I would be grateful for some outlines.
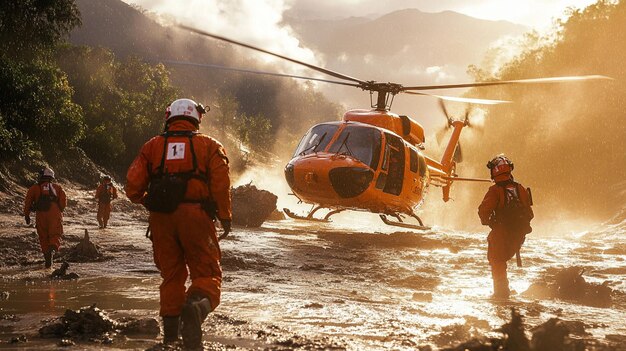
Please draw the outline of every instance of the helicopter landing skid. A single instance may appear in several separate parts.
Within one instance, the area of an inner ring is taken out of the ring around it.
[[[294,213],[288,209],[287,208],[283,208],[284,213],[289,217],[294,219],[311,221],[320,222],[330,222],[329,218],[333,215],[343,211],[343,209],[333,210],[328,213],[324,218],[317,218],[313,217],[313,214],[317,211],[323,207],[316,207],[306,216],[301,216]]]
[[[405,228],[420,230],[429,230],[432,228],[430,227],[424,226],[423,223],[420,218],[415,215],[412,215],[412,217],[416,218],[420,224],[421,225],[416,225],[408,223],[404,223],[399,215],[394,215],[392,216],[398,219],[398,221],[390,221],[385,214],[380,214],[379,216],[384,223],[391,226],[395,226]]]

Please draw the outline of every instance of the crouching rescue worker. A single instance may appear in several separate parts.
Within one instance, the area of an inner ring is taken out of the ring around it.
[[[62,212],[65,208],[67,203],[66,194],[60,185],[53,183],[54,178],[54,173],[50,168],[45,168],[39,172],[38,184],[31,186],[26,194],[23,212],[26,224],[31,224],[30,211],[36,211],[36,228],[38,235],[45,262],[45,267],[49,269],[52,265],[55,252],[59,252],[63,232],[62,219]]]
[[[104,176],[101,182],[96,191],[95,197],[98,203],[97,218],[99,224],[99,228],[106,228],[109,220],[112,209],[111,201],[117,198],[117,190],[112,183],[110,176]]]
[[[478,209],[479,216],[483,225],[488,225],[491,229],[488,238],[488,260],[491,267],[495,298],[508,298],[510,294],[509,283],[507,276],[507,261],[517,254],[518,266],[522,266],[519,251],[525,240],[525,236],[532,231],[530,222],[534,215],[531,208],[532,200],[529,189],[524,188],[520,183],[515,182],[511,173],[515,165],[504,155],[500,154],[487,163],[491,176],[495,184],[490,187]]]
[[[164,133],[151,139],[145,144],[128,170],[125,191],[131,201],[144,204],[150,212],[149,222],[156,266],[161,272],[162,282],[160,289],[160,314],[163,320],[164,334],[164,344],[178,341],[180,321],[184,349],[202,349],[201,325],[209,313],[217,307],[220,302],[222,275],[220,263],[221,253],[214,223],[215,219],[219,220],[224,229],[223,238],[231,231],[231,209],[229,167],[224,148],[218,141],[197,131],[205,110],[203,106],[189,99],[178,99],[171,103],[166,112],[166,129]],[[191,286],[184,290],[189,271]]]

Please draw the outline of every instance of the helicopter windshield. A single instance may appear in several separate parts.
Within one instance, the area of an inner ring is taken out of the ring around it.
[[[369,127],[357,126],[349,126],[343,129],[339,136],[330,148],[328,152],[335,153],[339,153],[349,155],[354,157],[365,164],[369,165],[372,169],[376,169],[379,163],[381,144],[381,132],[377,129]]]
[[[305,155],[317,152],[324,150],[339,127],[337,124],[320,124],[311,128],[304,136],[294,154],[293,157]]]

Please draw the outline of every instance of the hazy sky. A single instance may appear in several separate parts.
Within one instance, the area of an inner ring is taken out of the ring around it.
[[[506,20],[534,27],[544,27],[549,25],[554,17],[560,17],[568,6],[583,7],[596,2],[596,0],[387,0],[383,1],[377,0],[227,0],[186,0],[184,6],[189,12],[198,7],[213,6],[218,8],[228,2],[229,8],[233,5],[248,8],[253,8],[257,6],[263,10],[260,14],[265,13],[263,9],[272,8],[278,11],[284,11],[290,8],[292,13],[302,17],[329,18],[356,16],[373,16],[382,15],[398,9],[415,8],[428,12],[438,12],[448,10],[455,11],[479,18],[494,20]],[[123,0],[130,3],[135,3],[151,10],[163,10],[169,7],[179,6],[179,1],[169,0]]]

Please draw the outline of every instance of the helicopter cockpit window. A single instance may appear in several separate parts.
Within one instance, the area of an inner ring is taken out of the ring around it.
[[[317,152],[324,150],[340,126],[336,124],[320,124],[311,128],[304,136],[294,154],[293,157],[305,155]]]
[[[329,153],[339,153],[351,156],[368,165],[373,169],[377,168],[379,162],[381,145],[381,132],[377,129],[369,127],[357,126],[348,126],[343,129],[340,135],[329,149]]]

